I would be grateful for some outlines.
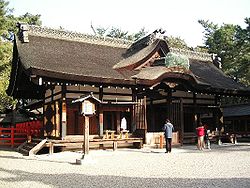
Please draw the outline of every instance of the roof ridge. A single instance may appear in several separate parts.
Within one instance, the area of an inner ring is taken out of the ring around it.
[[[190,50],[183,49],[177,48],[169,47],[170,51],[171,52],[186,56],[191,59],[196,59],[204,61],[212,61],[212,57],[211,54],[203,52],[198,52]]]
[[[147,46],[151,44],[156,40],[158,39],[163,40],[167,42],[164,38],[165,37],[157,37],[157,35],[160,31],[156,30],[156,31],[143,37],[136,41],[129,40],[117,38],[105,37],[101,36],[97,36],[89,34],[66,30],[50,28],[51,27],[45,27],[33,25],[29,25],[25,23],[19,23],[19,26],[20,32],[24,42],[29,42],[28,37],[28,35],[32,35],[52,38],[66,40],[79,42],[83,42],[93,44],[108,46],[114,47],[123,48],[131,50],[136,48],[140,46],[143,47]],[[212,59],[211,55],[207,53],[193,51],[184,49],[169,47],[170,51],[178,54],[187,56],[188,58],[201,60],[206,61],[211,61]]]
[[[34,25],[27,25],[28,27],[28,34],[45,37],[48,37],[58,39],[68,40],[73,41],[84,42],[94,44],[109,46],[114,47],[124,48],[128,48],[132,45],[133,41],[123,39],[107,37],[99,36],[77,32],[67,30],[57,29],[47,27],[43,27]]]

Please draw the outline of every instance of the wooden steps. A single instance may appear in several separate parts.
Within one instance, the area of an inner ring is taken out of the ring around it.
[[[17,151],[26,156],[29,156],[30,154],[32,155],[33,153],[33,155],[37,153],[37,152],[43,148],[44,147],[41,147],[37,148],[37,144],[38,145],[42,142],[46,142],[46,138],[45,140],[39,139],[32,139],[32,141],[30,142],[25,142],[18,147],[17,150]],[[39,150],[35,150],[34,152],[34,148],[38,149]]]

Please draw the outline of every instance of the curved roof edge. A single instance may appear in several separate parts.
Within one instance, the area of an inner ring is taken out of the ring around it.
[[[210,85],[202,82],[195,78],[195,76],[191,71],[184,68],[176,67],[171,67],[169,68],[161,66],[157,66],[153,67],[150,67],[142,69],[139,73],[131,77],[135,79],[136,79],[136,83],[139,84],[146,85],[150,86],[162,81],[165,79],[179,79],[188,81],[196,85],[199,85],[205,87],[210,87]]]

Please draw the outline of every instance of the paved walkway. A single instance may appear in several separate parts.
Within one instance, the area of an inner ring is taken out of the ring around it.
[[[0,150],[0,187],[91,187],[161,187],[249,187],[250,183],[250,143],[241,143],[236,145],[230,144],[223,144],[222,146],[212,145],[212,150],[198,151],[194,145],[174,148],[171,154],[164,153],[165,149],[153,149],[149,148],[137,149],[119,149],[114,152],[111,150],[91,150],[89,156],[83,160],[81,165],[76,165],[76,160],[81,158],[81,153],[69,152],[56,153],[52,155],[41,155],[33,157],[26,157],[14,151]]]

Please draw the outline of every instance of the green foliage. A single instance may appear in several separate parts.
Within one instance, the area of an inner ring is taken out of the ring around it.
[[[174,48],[183,49],[190,50],[190,49],[187,45],[185,41],[179,37],[177,37],[169,36],[168,38],[167,36],[167,41],[169,45],[170,46]]]
[[[222,67],[223,71],[227,74],[248,85],[250,84],[250,18],[245,18],[245,22],[247,26],[246,28],[242,28],[237,25],[228,24],[224,24],[220,27],[212,22],[201,20],[198,22],[204,27],[205,31],[205,39],[206,39],[205,43],[206,47],[210,53],[214,53],[221,57]]]
[[[129,40],[134,40],[135,41],[145,36],[148,32],[148,30],[147,32],[145,28],[141,28],[138,32],[131,35],[130,36],[131,39]]]
[[[96,28],[96,31],[94,30],[95,31],[95,34],[99,35],[99,36],[105,36],[106,33],[108,29],[108,28],[103,28],[103,27]],[[93,29],[94,29],[94,28]]]
[[[0,112],[3,112],[6,108],[10,108],[11,105],[12,107],[13,102],[14,102],[11,97],[7,96],[6,92],[5,91],[8,85],[8,81],[10,70],[10,62],[11,58],[12,44],[9,42],[4,42],[0,41]]]
[[[108,37],[117,38],[126,39],[128,36],[127,37],[128,33],[127,31],[123,31],[119,28],[112,27],[110,31],[109,31],[107,35]]]
[[[192,51],[204,53],[208,53],[208,49],[206,47],[202,46],[197,46],[191,49],[194,50]]]
[[[10,11],[11,10],[7,8],[8,4],[8,2],[3,1],[5,0],[0,0],[0,36],[2,36],[6,31],[7,26],[5,26],[9,23],[7,23],[8,19],[7,21],[7,16]]]
[[[22,22],[24,22],[30,25],[41,25],[42,23],[40,19],[41,15],[39,14],[35,15],[29,14],[31,13],[27,13],[17,18],[17,21]]]
[[[138,32],[131,34],[128,33],[128,31],[123,31],[119,28],[115,27],[110,28],[112,29],[101,27],[94,28],[91,24],[91,27],[94,33],[99,36],[106,36],[114,38],[118,38],[135,41],[145,36],[148,32],[145,28],[141,28]],[[181,49],[194,50],[189,47],[188,46],[184,40],[179,37],[168,36],[167,39],[168,44],[172,47]],[[200,48],[196,50],[198,51],[202,48]],[[205,50],[203,49],[202,51],[204,52]]]
[[[168,67],[176,67],[174,66],[182,67],[186,69],[189,69],[189,61],[188,57],[181,55],[179,55],[171,52],[167,54],[165,58],[165,66]]]
[[[91,27],[96,35],[105,37],[106,36],[114,38],[118,38],[122,39],[135,41],[143,37],[148,33],[145,29],[145,28],[140,29],[137,33],[129,34],[128,31],[124,31],[119,28],[115,27],[110,28],[112,29],[102,27],[94,28],[91,24]]]
[[[11,66],[12,49],[11,32],[17,32],[16,23],[19,22],[25,22],[32,25],[41,25],[40,16],[41,15],[34,15],[27,13],[25,15],[18,17],[16,17],[10,13],[12,13],[12,10],[7,7],[8,6],[8,2],[4,0],[0,0],[0,112],[4,112],[6,108],[10,108],[15,102],[11,97],[7,96],[6,92],[5,92],[8,86],[9,82],[9,78]]]

